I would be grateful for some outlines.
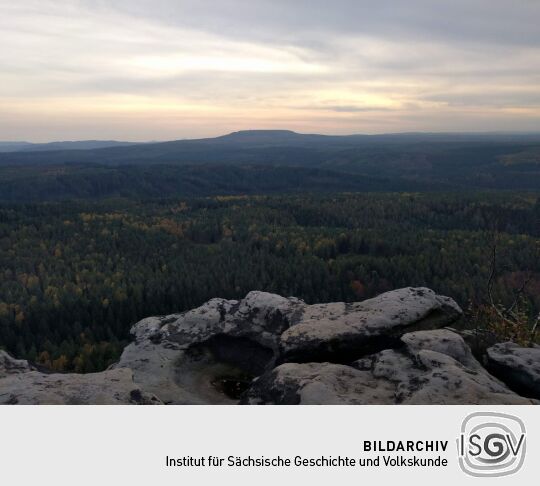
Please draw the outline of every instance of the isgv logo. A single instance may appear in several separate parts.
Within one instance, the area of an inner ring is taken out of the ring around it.
[[[468,475],[478,477],[500,477],[516,473],[524,464],[526,449],[526,433],[524,424],[520,418],[508,414],[495,412],[476,412],[467,416],[464,420],[461,427],[461,433],[457,441],[458,448],[459,464],[462,470]]]

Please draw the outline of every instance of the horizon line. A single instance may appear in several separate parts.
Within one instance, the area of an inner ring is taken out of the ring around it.
[[[237,134],[253,132],[264,132],[287,133],[304,136],[341,137],[345,138],[350,137],[373,137],[392,136],[415,135],[449,135],[472,136],[487,136],[491,135],[496,136],[540,136],[540,131],[503,130],[473,131],[415,131],[362,133],[340,134],[330,133],[300,132],[284,128],[282,129],[252,129],[236,130],[219,135],[203,137],[184,138],[155,140],[102,139],[94,138],[68,139],[53,139],[45,141],[13,140],[0,140],[0,144],[17,144],[40,145],[59,143],[78,143],[105,142],[135,144],[153,144],[183,141],[212,140]]]

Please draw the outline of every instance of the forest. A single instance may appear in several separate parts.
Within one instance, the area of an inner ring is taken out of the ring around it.
[[[525,310],[532,316],[540,311],[540,194],[528,192],[384,192],[320,192],[314,193],[255,195],[216,195],[208,197],[124,198],[0,204],[0,347],[52,370],[86,372],[101,370],[116,360],[129,339],[129,327],[145,316],[183,312],[215,297],[240,298],[253,288],[301,298],[309,303],[362,300],[391,289],[407,286],[426,286],[455,299],[464,308],[486,299],[486,286],[491,270],[490,249],[496,237],[499,249],[497,271],[493,279],[493,293],[498,302],[511,302],[524,280],[528,282],[523,294]]]
[[[118,142],[70,142],[24,146],[17,151],[0,153],[0,202],[37,202],[56,200],[117,198],[144,199],[160,197],[201,197],[205,196],[318,192],[417,192],[510,190],[517,191],[537,191],[540,186],[540,136],[536,134],[405,134],[330,136],[301,134],[284,130],[253,130],[233,133],[215,138],[126,145]]]

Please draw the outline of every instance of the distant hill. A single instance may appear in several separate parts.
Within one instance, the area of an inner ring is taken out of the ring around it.
[[[18,151],[0,153],[0,201],[43,200],[74,197],[93,198],[111,195],[125,195],[130,197],[229,194],[266,192],[323,191],[329,188],[336,191],[483,190],[517,190],[540,191],[540,165],[537,161],[540,150],[540,134],[451,134],[423,133],[335,136],[298,133],[286,130],[254,130],[237,132],[214,138],[138,144],[125,144],[121,142],[53,142],[35,150],[36,145],[24,146]]]
[[[135,143],[129,142],[110,141],[90,140],[84,141],[64,141],[44,143],[14,142],[0,142],[0,152],[19,152],[52,151],[75,150],[84,150],[105,148],[117,146],[124,146],[135,145]]]
[[[0,152],[13,152],[23,150],[28,147],[34,145],[28,142],[0,142]]]
[[[48,163],[52,161],[57,163],[88,162],[109,164],[136,163],[158,163],[171,162],[186,163],[201,162],[208,163],[231,162],[274,162],[276,158],[293,159],[291,163],[302,163],[296,159],[302,154],[311,157],[318,153],[327,159],[327,152],[355,149],[359,155],[366,151],[368,155],[374,152],[383,153],[391,149],[414,152],[445,150],[456,147],[460,144],[510,147],[540,146],[540,134],[514,134],[480,133],[476,134],[446,133],[407,133],[372,135],[349,135],[343,136],[308,134],[302,134],[287,130],[245,130],[213,138],[179,140],[166,142],[137,143],[106,141],[53,142],[42,144],[32,144],[25,142],[0,142],[0,165],[23,163]],[[34,152],[55,152],[42,154]],[[317,156],[315,162],[322,157]]]

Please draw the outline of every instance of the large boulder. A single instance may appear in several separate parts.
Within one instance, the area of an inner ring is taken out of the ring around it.
[[[450,299],[436,295],[432,290],[407,288],[385,294],[365,302],[352,304],[336,303],[307,305],[301,300],[253,290],[242,300],[213,299],[197,308],[181,314],[144,319],[132,328],[136,341],[126,348],[117,366],[133,369],[136,383],[141,383],[144,389],[159,396],[164,402],[176,404],[237,403],[243,391],[250,386],[252,379],[272,369],[278,361],[310,357],[313,361],[323,361],[329,358],[336,363],[348,362],[378,350],[393,346],[405,329],[419,329],[443,326],[461,314],[459,307]],[[339,328],[347,330],[337,337]]]
[[[413,332],[402,337],[403,347],[399,349],[388,349],[356,361],[350,365],[327,363],[284,363],[255,380],[243,399],[246,404],[530,404],[534,402],[515,394],[502,383],[485,371],[472,355],[468,347],[460,336],[447,330]]]
[[[492,373],[503,381],[512,389],[525,396],[540,399],[540,346],[536,345],[532,347],[523,347],[511,342],[507,342],[494,345],[487,350],[488,368]]]
[[[458,319],[463,314],[458,305],[450,298],[437,295],[431,289],[410,287],[385,293],[365,301],[351,304],[343,303],[318,304],[305,307],[300,321],[282,334],[280,342],[283,361],[293,362],[326,361],[341,363],[349,362],[364,355],[396,346],[403,334],[412,331],[442,327]]]
[[[282,332],[298,320],[305,305],[301,300],[253,290],[242,300],[213,299],[197,308],[181,314],[144,319],[131,329],[136,341],[126,347],[117,366],[132,368],[137,383],[142,383],[144,389],[157,395],[166,403],[177,404],[237,404],[240,395],[250,384],[252,379],[273,367],[278,351],[279,338]]]

